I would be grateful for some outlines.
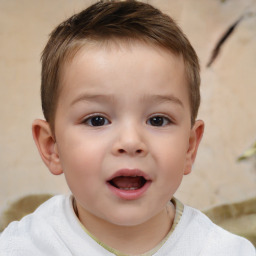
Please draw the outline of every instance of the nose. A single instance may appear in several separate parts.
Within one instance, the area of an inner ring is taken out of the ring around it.
[[[117,131],[115,138],[115,142],[113,143],[112,152],[115,155],[119,156],[119,155],[140,156],[146,156],[148,153],[148,148],[145,142],[145,135],[142,130],[135,126],[135,125],[130,124],[122,127],[120,127],[119,131]]]

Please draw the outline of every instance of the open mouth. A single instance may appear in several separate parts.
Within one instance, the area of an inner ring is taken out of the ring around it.
[[[142,188],[147,182],[147,181],[143,176],[139,176],[136,175],[132,176],[118,176],[108,181],[109,184],[114,187],[118,189],[128,191],[133,190],[137,190]]]
[[[146,173],[138,169],[129,169],[125,168],[119,170],[112,175],[107,181],[108,186],[110,190],[114,195],[123,200],[136,200],[140,198],[144,195],[145,195],[152,183],[152,180],[150,176]]]

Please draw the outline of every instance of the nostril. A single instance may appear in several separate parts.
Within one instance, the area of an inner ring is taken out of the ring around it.
[[[121,154],[126,153],[126,150],[122,149],[120,149],[117,151]],[[135,151],[136,154],[140,154],[144,151],[140,149],[139,149]]]

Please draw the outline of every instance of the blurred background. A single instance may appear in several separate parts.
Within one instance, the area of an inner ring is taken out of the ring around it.
[[[171,0],[150,0],[146,2],[156,6],[175,19],[187,35],[198,54],[201,64],[201,71],[202,81],[201,85],[202,103],[198,118],[203,119],[206,124],[205,134],[192,173],[184,178],[182,185],[175,195],[185,203],[200,209],[205,209],[220,204],[241,201],[256,197],[256,158],[252,157],[244,161],[238,162],[237,158],[246,150],[252,146],[256,138],[256,0],[185,0],[181,1]],[[49,193],[56,194],[69,192],[63,176],[53,176],[43,164],[32,139],[31,126],[34,119],[43,118],[41,110],[40,95],[40,56],[49,34],[60,22],[96,1],[78,0],[74,1],[66,0],[0,0],[0,213],[7,207],[9,203],[23,196],[34,194]]]

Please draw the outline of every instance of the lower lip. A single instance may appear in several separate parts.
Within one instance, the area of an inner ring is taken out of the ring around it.
[[[148,189],[151,184],[151,181],[147,181],[144,185],[144,186],[139,189],[131,190],[122,190],[115,187],[108,183],[107,184],[110,190],[118,197],[125,200],[135,200],[140,198]]]

